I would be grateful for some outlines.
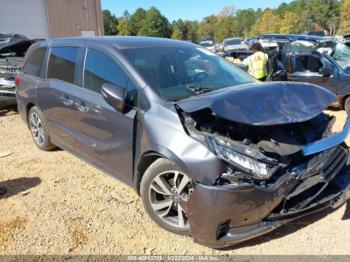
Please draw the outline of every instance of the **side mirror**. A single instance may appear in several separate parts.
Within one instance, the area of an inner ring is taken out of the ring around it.
[[[125,95],[125,89],[108,83],[104,83],[106,84],[103,84],[101,90],[101,94],[105,101],[119,112],[123,112],[124,109],[126,96]]]
[[[323,75],[321,76],[328,77],[332,76],[333,72],[333,69],[329,66],[323,66],[325,67],[321,68],[320,73]]]

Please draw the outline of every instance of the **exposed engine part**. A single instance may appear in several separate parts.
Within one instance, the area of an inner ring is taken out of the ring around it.
[[[253,166],[257,170],[262,170],[261,180],[271,177],[273,173],[279,173],[277,166],[286,170],[289,166],[301,164],[310,159],[302,155],[303,146],[323,138],[331,133],[331,128],[334,122],[334,118],[323,113],[308,121],[300,123],[271,126],[255,126],[238,123],[226,120],[219,117],[212,113],[210,109],[204,109],[191,114],[181,113],[183,117],[184,125],[190,134],[195,137],[213,137],[224,143],[236,153],[250,157],[266,165],[261,167],[254,163],[249,163],[249,166]],[[238,168],[232,164],[227,173],[221,177],[233,184],[240,181],[247,181],[247,176],[245,173],[253,172]],[[260,179],[256,176],[251,176],[252,179]],[[241,161],[248,161],[243,159]]]

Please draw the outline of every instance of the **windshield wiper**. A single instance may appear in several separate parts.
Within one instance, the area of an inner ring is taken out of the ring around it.
[[[200,86],[191,85],[186,87],[186,88],[192,92],[198,95],[199,95],[210,92],[214,90],[213,88],[204,87]]]

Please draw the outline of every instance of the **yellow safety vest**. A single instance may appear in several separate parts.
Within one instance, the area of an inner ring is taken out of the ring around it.
[[[260,79],[265,77],[268,75],[266,65],[268,61],[268,55],[262,52],[256,52],[248,58],[248,73],[252,76],[257,79]]]

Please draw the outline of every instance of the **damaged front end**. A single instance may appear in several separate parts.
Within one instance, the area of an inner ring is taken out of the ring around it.
[[[191,105],[191,111],[186,102],[179,106],[178,111],[181,116],[185,130],[194,138],[203,143],[225,163],[226,171],[212,180],[212,185],[197,183],[189,201],[184,205],[187,207],[189,220],[203,222],[191,224],[191,231],[195,240],[198,233],[200,243],[213,247],[223,247],[232,245],[268,232],[284,224],[302,216],[329,206],[337,207],[346,201],[349,197],[350,172],[347,171],[348,155],[348,148],[343,142],[350,130],[348,121],[342,132],[333,134],[332,129],[335,118],[322,112],[335,97],[324,89],[308,85],[309,90],[299,96],[294,94],[294,101],[286,100],[291,91],[286,88],[274,92],[274,104],[270,104],[269,110],[244,112],[244,115],[236,115],[238,111],[224,111],[235,106],[242,108],[250,107],[263,109],[273,88],[255,87],[258,91],[247,87],[238,100],[230,94],[218,94],[216,99],[207,104],[201,101],[200,106]],[[313,93],[313,102],[309,101],[310,97],[303,97],[308,92]],[[245,104],[248,100],[255,103],[253,107]],[[310,108],[308,115],[305,108]],[[203,216],[203,209],[208,211]],[[301,87],[306,87],[303,83]]]
[[[8,59],[4,60],[0,59],[0,105],[2,106],[6,106],[16,104],[15,80],[15,76],[19,73],[21,69],[21,65],[23,62],[23,60],[16,60]]]
[[[19,35],[15,35],[9,34],[5,35],[0,33],[0,106],[5,106],[12,105],[16,104],[15,79],[15,77],[20,71],[24,61],[24,57],[27,50],[33,42],[23,36]]]

